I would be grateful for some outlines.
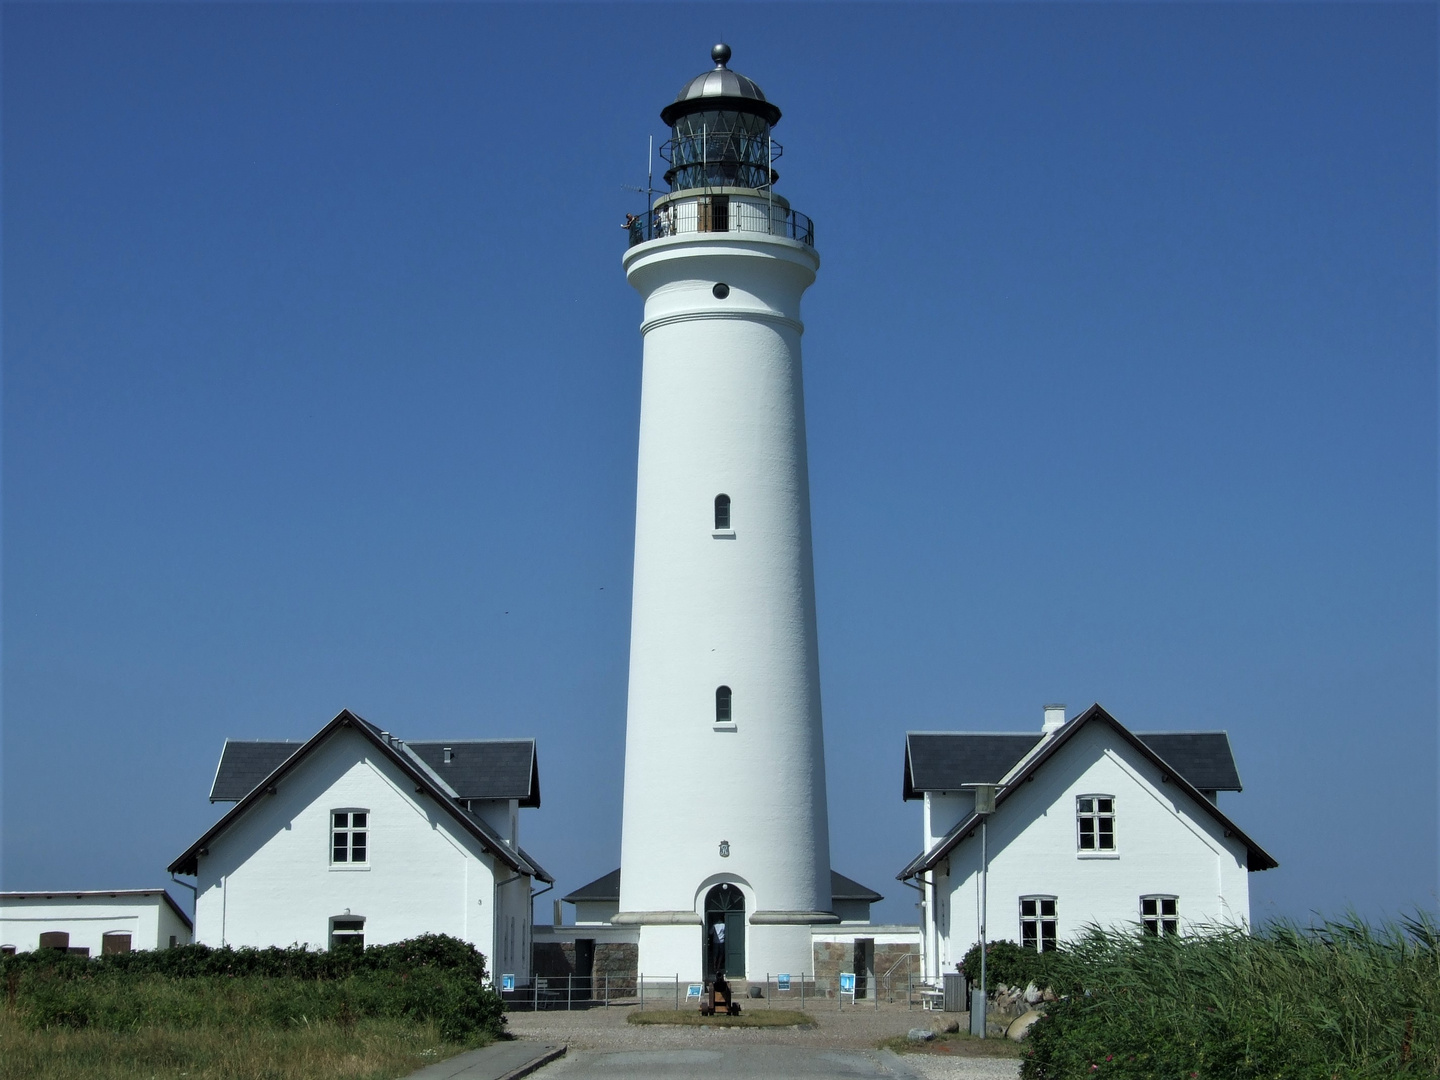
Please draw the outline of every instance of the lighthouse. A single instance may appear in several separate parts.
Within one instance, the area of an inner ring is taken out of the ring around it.
[[[623,270],[643,299],[643,365],[619,907],[613,922],[638,927],[638,970],[695,980],[722,968],[730,979],[812,971],[811,927],[838,921],[832,906],[801,352],[801,299],[820,266],[811,221],[774,190],[781,148],[771,135],[782,114],[753,81],[729,68],[730,47],[716,45],[711,68],[689,81],[660,115],[672,134],[663,147],[669,191],[631,223]]]

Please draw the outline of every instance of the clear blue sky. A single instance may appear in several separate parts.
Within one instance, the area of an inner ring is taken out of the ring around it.
[[[815,220],[823,268],[805,303],[807,403],[834,866],[886,894],[878,917],[911,920],[911,896],[892,877],[919,848],[920,809],[899,799],[906,729],[1039,730],[1043,702],[1100,703],[1133,729],[1228,729],[1246,789],[1221,803],[1282,865],[1250,879],[1256,917],[1434,907],[1437,887],[1436,12],[1434,5],[751,6],[5,5],[3,12],[4,620],[3,887],[146,887],[219,813],[205,800],[223,738],[306,738],[344,706],[408,738],[535,736],[545,805],[524,817],[524,843],[559,877],[558,895],[618,866],[640,358],[640,304],[621,274],[622,229],[660,111],[721,39],[784,112],[780,191]]]

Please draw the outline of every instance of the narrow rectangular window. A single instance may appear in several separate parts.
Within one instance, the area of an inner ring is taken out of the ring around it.
[[[714,505],[714,529],[719,530],[727,530],[731,528],[731,501],[729,496],[725,494],[715,496]]]
[[[1057,901],[1055,897],[1031,896],[1020,898],[1021,944],[1023,948],[1039,951],[1054,951],[1057,947]]]
[[[331,839],[331,856],[333,864],[366,864],[368,854],[368,811],[333,811],[332,816]]]
[[[1174,936],[1178,934],[1178,896],[1155,895],[1141,897],[1141,908],[1142,924],[1146,934],[1156,936]]]
[[[1107,795],[1086,795],[1077,798],[1077,817],[1078,849],[1082,852],[1111,852],[1116,850],[1114,824],[1114,797]]]

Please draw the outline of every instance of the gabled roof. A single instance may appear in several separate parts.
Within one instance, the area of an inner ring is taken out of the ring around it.
[[[562,900],[569,903],[619,901],[621,869],[617,869],[563,897]],[[831,875],[832,900],[859,900],[873,903],[882,900],[883,896],[851,879],[832,870]]]
[[[1246,846],[1248,869],[1256,871],[1277,867],[1278,863],[1211,802],[1200,789],[1164,759],[1145,741],[1122,725],[1097,703],[1058,729],[1047,739],[1035,739],[1032,752],[992,779],[984,779],[974,782],[995,783],[1004,782],[997,792],[996,811],[1016,789],[1046,763],[1085,726],[1092,723],[1106,723],[1190,798],[1201,809],[1219,823],[1228,835],[1232,835]],[[935,847],[912,860],[896,877],[903,881],[930,870],[950,854],[980,822],[980,816],[972,813],[957,823]],[[907,747],[907,769],[910,754]]]
[[[621,870],[617,868],[603,876],[575,890],[561,899],[565,902],[573,903],[584,902],[618,901],[620,893],[620,880]]]
[[[21,891],[0,892],[0,900],[76,900],[160,896],[180,920],[193,932],[194,927],[190,916],[185,913],[166,889],[122,889],[118,890]]]
[[[199,839],[169,866],[171,873],[196,874],[198,867],[198,858],[212,842],[260,800],[275,792],[293,769],[342,728],[351,728],[361,734],[416,785],[416,794],[431,797],[489,852],[516,872],[553,884],[553,878],[520,850],[512,848],[485,822],[459,805],[454,791],[417,755],[407,752],[404,743],[382,733],[380,729],[345,709],[279,764],[241,799]]]
[[[907,732],[903,790],[904,800],[920,799],[926,791],[957,791],[967,784],[998,783],[1042,742],[1042,734]],[[1242,787],[1226,731],[1205,732],[1141,732],[1132,734],[1168,764],[1168,771],[1182,776],[1200,791],[1241,791]]]
[[[538,761],[534,739],[440,741],[410,742],[405,744],[439,775],[463,799],[518,799],[520,806],[538,808],[540,804]],[[451,761],[445,761],[445,749],[451,750]]]
[[[213,781],[209,801],[239,801],[304,744],[299,742],[287,741],[247,741],[226,739]]]
[[[839,873],[831,870],[831,879],[832,902],[836,900],[853,900],[874,903],[883,899],[882,895]]]

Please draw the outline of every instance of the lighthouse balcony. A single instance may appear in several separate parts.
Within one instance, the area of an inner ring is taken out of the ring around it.
[[[627,224],[630,248],[648,241],[672,237],[717,233],[779,237],[814,247],[814,223],[805,215],[792,209],[780,197],[768,198],[748,188],[731,193],[720,191],[671,195],[646,215],[634,216]]]

